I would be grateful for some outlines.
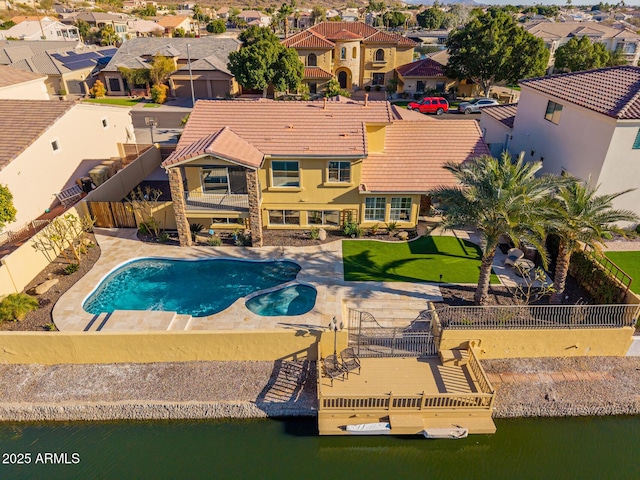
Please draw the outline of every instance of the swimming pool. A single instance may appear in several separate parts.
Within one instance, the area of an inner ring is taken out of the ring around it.
[[[238,299],[259,291],[272,288],[295,280],[300,268],[297,264],[287,261],[273,261],[259,262],[242,260],[218,259],[184,260],[144,258],[132,261],[118,268],[106,276],[83,303],[84,310],[93,314],[108,313],[117,310],[145,310],[172,311],[197,317],[207,316],[225,310]],[[300,315],[309,311],[315,304],[316,293],[314,287],[290,290],[301,285],[291,285],[275,292],[269,292],[252,298],[254,307],[249,309],[258,315],[273,316],[275,311],[288,312],[284,315]],[[270,306],[269,297],[278,302],[277,308]]]

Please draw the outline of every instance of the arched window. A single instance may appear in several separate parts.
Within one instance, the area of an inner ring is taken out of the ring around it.
[[[346,47],[342,47],[341,49],[341,53],[340,58],[343,60],[347,59],[346,58],[347,53]]]
[[[384,50],[382,49],[377,49],[375,53],[375,61],[380,61],[380,62],[384,61]]]
[[[317,66],[317,58],[316,54],[312,53],[310,53],[307,57],[307,66]]]
[[[353,47],[352,52],[352,58],[354,58],[354,60],[357,56],[357,47]]]

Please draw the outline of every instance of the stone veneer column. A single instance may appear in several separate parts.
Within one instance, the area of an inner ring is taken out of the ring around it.
[[[186,204],[184,194],[183,179],[180,167],[169,168],[168,174],[169,178],[170,190],[172,199],[179,239],[180,246],[192,246],[192,239],[189,224],[186,215]]]
[[[252,246],[261,247],[263,242],[262,235],[261,202],[261,198],[259,186],[257,170],[246,169],[246,178],[249,206],[249,223],[252,242]]]

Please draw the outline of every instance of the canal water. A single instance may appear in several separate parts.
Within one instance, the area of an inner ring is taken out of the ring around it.
[[[495,435],[476,435],[460,440],[431,440],[403,437],[317,437],[314,420],[200,421],[21,424],[0,422],[1,479],[250,479],[386,479],[639,479],[640,417],[600,417],[592,418],[496,420],[498,430]]]

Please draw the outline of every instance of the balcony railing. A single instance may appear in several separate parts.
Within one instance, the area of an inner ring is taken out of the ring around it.
[[[247,194],[217,194],[185,192],[186,211],[207,210],[211,210],[244,211],[248,211],[249,207],[249,200]]]

